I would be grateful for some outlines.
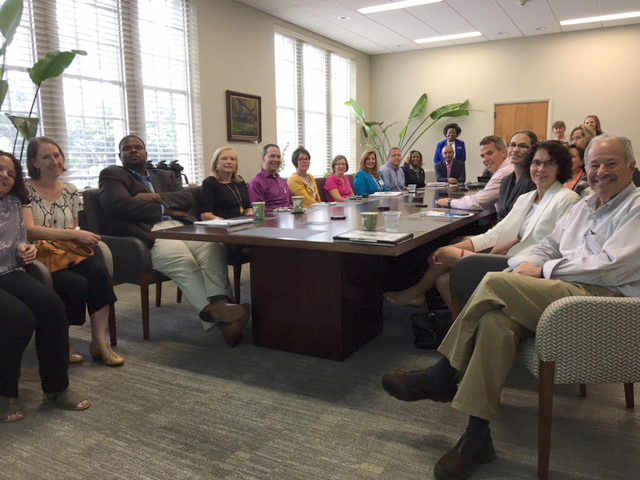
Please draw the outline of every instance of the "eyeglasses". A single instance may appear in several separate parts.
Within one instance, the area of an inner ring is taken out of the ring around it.
[[[122,147],[122,151],[124,152],[137,151],[144,151],[145,149],[146,148],[142,145],[126,145]]]
[[[522,144],[510,143],[507,146],[511,148],[516,148],[522,150],[528,150],[531,146],[528,144],[520,143]]]
[[[544,167],[546,168],[555,167],[559,166],[557,162],[553,160],[545,161],[538,160],[534,160],[531,162],[531,166],[537,168]]]

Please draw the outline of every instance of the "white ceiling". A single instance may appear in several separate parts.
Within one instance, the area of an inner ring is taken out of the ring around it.
[[[640,23],[640,18],[570,26],[560,26],[559,21],[574,18],[588,17],[632,11],[640,11],[640,0],[529,0],[522,6],[522,0],[446,0],[438,3],[366,15],[360,14],[356,9],[388,2],[390,0],[236,0],[250,6],[371,55],[461,44],[613,26]],[[412,40],[434,36],[462,33],[479,30],[483,36],[458,40],[418,44]],[[348,20],[338,19],[347,16]]]

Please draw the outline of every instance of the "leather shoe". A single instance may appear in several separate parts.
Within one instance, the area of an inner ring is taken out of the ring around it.
[[[438,402],[451,402],[457,391],[457,385],[454,383],[444,387],[435,387],[431,385],[427,376],[427,369],[413,371],[395,370],[385,373],[382,378],[382,386],[390,395],[400,400],[408,402],[426,399]]]
[[[226,323],[232,323],[238,321],[246,315],[246,306],[227,302],[223,300],[210,303],[199,312],[199,316],[202,321],[209,323],[221,322]]]
[[[231,347],[235,346],[241,341],[243,331],[248,322],[250,311],[249,305],[245,304],[241,305],[246,313],[241,318],[233,322],[227,323],[219,322],[217,325],[221,331],[226,343]]]
[[[436,464],[434,468],[434,475],[437,480],[464,480],[470,477],[476,467],[494,460],[496,456],[490,435],[486,441],[482,441],[470,436],[466,431],[461,437],[453,449],[445,454]]]

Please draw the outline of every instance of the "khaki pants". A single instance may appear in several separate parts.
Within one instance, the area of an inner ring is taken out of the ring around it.
[[[209,303],[209,298],[219,295],[224,295],[231,299],[231,291],[228,276],[226,252],[223,244],[212,242],[186,241],[163,239],[156,239],[151,254],[153,268],[161,272],[173,280],[183,292],[189,302],[199,311]],[[184,225],[180,222],[175,220],[165,220],[154,225],[152,230],[160,230]],[[213,324],[203,322],[203,327],[208,330]]]
[[[538,321],[545,308],[554,301],[569,296],[620,296],[607,288],[589,285],[574,284],[556,280],[539,279],[513,273],[491,272],[486,274],[453,324],[438,350],[447,358],[455,369],[465,372],[451,406],[470,415],[490,420],[495,416],[498,407],[500,394],[514,360],[521,339],[534,336]]]

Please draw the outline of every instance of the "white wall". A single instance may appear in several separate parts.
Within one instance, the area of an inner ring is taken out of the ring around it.
[[[640,158],[640,52],[640,24],[516,39],[375,56],[371,60],[371,119],[378,121],[394,121],[404,119],[421,93],[425,92],[430,96],[430,109],[469,98],[472,109],[479,110],[456,120],[464,130],[461,136],[467,147],[468,178],[473,178],[483,169],[478,156],[478,142],[484,136],[493,133],[493,102],[551,98],[550,121],[563,119],[569,130],[581,122],[586,114],[597,113],[606,132],[628,136],[636,147],[636,156]],[[423,154],[426,165],[431,166],[436,143],[442,139],[442,128],[448,119],[443,119],[416,144]]]
[[[356,56],[357,72],[357,96],[365,108],[369,108],[369,56],[361,53],[301,28],[293,25],[233,0],[196,0],[199,50],[205,174],[209,173],[210,158],[217,147],[227,144],[225,96],[226,89],[262,96],[262,118],[263,140],[276,140],[275,72],[274,59],[274,33],[276,24],[352,53]],[[233,142],[232,146],[237,150],[240,162],[240,174],[249,181],[259,170],[259,151],[253,143]]]

